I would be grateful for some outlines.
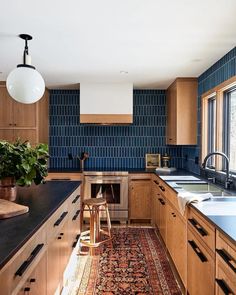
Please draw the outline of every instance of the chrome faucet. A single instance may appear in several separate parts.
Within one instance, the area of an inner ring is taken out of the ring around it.
[[[225,159],[226,163],[226,172],[225,185],[225,189],[228,189],[230,185],[232,182],[232,181],[229,175],[229,158],[224,153],[216,151],[216,152],[209,153],[205,158],[202,164],[202,168],[205,169],[206,169],[207,165],[207,162],[209,158],[215,155],[219,155],[223,157]]]

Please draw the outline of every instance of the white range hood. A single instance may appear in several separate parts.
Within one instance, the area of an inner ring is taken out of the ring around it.
[[[133,122],[133,84],[131,83],[80,83],[80,123],[108,124],[128,124]]]

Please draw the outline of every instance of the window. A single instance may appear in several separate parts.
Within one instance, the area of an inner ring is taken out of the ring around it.
[[[230,170],[236,172],[236,90],[234,87],[234,89],[227,91],[224,94],[223,111],[223,135],[222,140],[223,138],[223,150],[225,154],[227,154],[230,160]]]
[[[202,97],[202,137],[201,152],[202,162],[207,154],[216,151],[222,151],[230,158],[230,171],[236,174],[236,75],[206,93]],[[208,162],[208,166],[217,170],[225,171],[225,162],[221,157],[217,157],[211,157]]]
[[[207,132],[208,136],[207,145],[207,152],[210,153],[215,151],[215,140],[216,134],[215,136],[216,126],[216,101],[215,97],[208,99],[208,128]],[[208,165],[214,167],[215,165],[215,160],[213,157],[209,159]]]

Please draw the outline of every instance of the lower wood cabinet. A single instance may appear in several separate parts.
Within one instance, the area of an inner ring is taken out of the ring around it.
[[[80,186],[67,199],[52,215],[30,239],[26,243],[6,265],[0,271],[0,294],[9,295],[30,295],[49,295],[60,294],[63,287],[63,275],[73,249],[73,244],[77,241],[77,237],[80,232],[80,223],[79,219],[80,211]]]
[[[166,241],[166,245],[178,272],[185,287],[187,286],[187,233],[187,228],[186,221],[177,211],[174,207],[167,203],[166,208],[166,226],[167,230]]]
[[[188,244],[187,253],[188,257],[187,262],[187,290],[190,295],[197,295],[201,294],[208,295],[214,295],[215,277],[215,257],[213,252],[209,250],[209,248],[199,240],[197,236],[192,231],[189,227],[188,230]]]
[[[129,219],[151,219],[151,200],[152,202],[151,193],[151,177],[149,176],[144,176],[143,178],[131,179],[129,186]]]
[[[215,282],[216,294],[236,294],[236,246],[225,236],[217,230],[216,235],[216,278]]]
[[[46,295],[47,293],[47,274],[45,270],[47,266],[47,257],[46,253],[45,253],[38,264],[37,265],[32,273],[31,273],[29,277],[18,293],[18,295]]]

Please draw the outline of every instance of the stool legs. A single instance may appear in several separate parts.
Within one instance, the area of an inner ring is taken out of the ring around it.
[[[94,205],[82,204],[82,213],[81,224],[83,224],[83,212],[86,206],[88,207],[90,215],[90,230],[81,233],[81,244],[82,244],[90,248],[89,251],[90,255],[94,255],[95,253],[95,247],[97,247],[101,245],[101,244],[112,240],[111,233],[111,223],[109,214],[108,205],[106,204],[99,205]],[[100,220],[100,207],[104,207],[104,211],[106,212],[107,230],[108,231],[101,229]],[[106,239],[102,240],[101,239],[101,233],[103,233],[106,237]]]

